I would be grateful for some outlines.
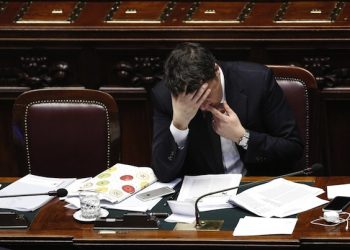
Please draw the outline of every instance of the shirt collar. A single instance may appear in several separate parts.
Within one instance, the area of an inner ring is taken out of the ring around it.
[[[225,90],[225,81],[223,73],[220,67],[219,66],[220,80],[220,81],[222,89],[222,98],[221,103],[224,103],[222,102],[226,101]]]

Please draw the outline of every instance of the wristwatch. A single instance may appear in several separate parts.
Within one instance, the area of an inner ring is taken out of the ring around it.
[[[245,130],[245,132],[241,138],[239,139],[238,144],[238,145],[242,147],[246,150],[248,147],[249,135],[249,131],[247,130]]]

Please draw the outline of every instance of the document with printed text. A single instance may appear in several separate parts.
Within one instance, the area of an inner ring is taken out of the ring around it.
[[[284,217],[296,214],[327,203],[328,201],[315,197],[325,192],[320,188],[314,187],[304,184],[292,182],[282,178],[278,178],[269,182],[251,188],[237,195],[231,196],[229,200],[232,204],[240,206],[257,215],[264,217],[270,217],[274,216],[279,217]]]

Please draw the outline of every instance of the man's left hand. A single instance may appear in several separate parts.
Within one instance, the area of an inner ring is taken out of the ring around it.
[[[226,138],[231,140],[237,143],[244,134],[245,130],[240,121],[236,113],[230,108],[226,102],[224,102],[223,105],[225,112],[223,112],[211,106],[208,107],[208,109],[212,114],[213,115],[212,124],[214,131],[219,135]]]

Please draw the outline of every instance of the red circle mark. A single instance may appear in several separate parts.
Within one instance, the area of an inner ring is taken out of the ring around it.
[[[133,176],[129,175],[124,175],[119,178],[124,181],[128,181],[133,179]]]
[[[125,192],[130,193],[134,193],[135,192],[135,188],[133,186],[129,185],[126,185],[122,186],[122,188]]]

